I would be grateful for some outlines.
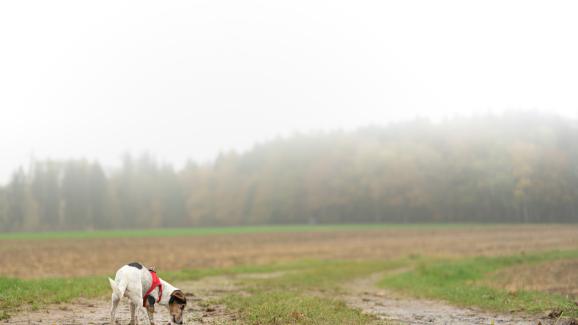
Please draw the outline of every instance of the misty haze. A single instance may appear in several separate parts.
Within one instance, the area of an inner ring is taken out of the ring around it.
[[[73,1],[21,1],[0,3],[0,322],[11,324],[541,324],[578,324],[578,44],[576,40],[578,5],[570,1],[403,2],[303,1],[225,1],[103,1],[92,3]]]

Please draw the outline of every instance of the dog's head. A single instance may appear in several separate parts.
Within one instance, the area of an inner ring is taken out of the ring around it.
[[[169,310],[171,317],[172,323],[177,324],[183,324],[184,312],[187,303],[186,298],[183,292],[179,290],[176,290],[171,293],[169,301]]]

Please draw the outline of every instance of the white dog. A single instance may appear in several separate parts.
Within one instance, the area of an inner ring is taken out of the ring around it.
[[[176,324],[183,324],[183,313],[187,302],[185,296],[182,291],[163,280],[158,277],[153,269],[148,269],[141,264],[135,262],[122,266],[116,273],[115,280],[109,279],[112,290],[111,324],[115,324],[115,316],[116,310],[121,299],[124,295],[130,299],[131,324],[138,325],[138,319],[136,313],[141,304],[146,308],[150,323],[153,324],[154,308],[155,303],[162,305],[167,307],[171,316],[171,323]]]

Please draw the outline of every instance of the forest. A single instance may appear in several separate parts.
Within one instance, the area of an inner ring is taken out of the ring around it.
[[[119,167],[111,168],[86,159],[54,160],[33,160],[25,167],[18,168],[0,188],[0,231],[38,231],[281,224],[400,223],[569,223],[578,221],[578,121],[544,113],[517,112],[504,114],[448,118],[439,122],[421,119],[355,129],[299,133],[263,142],[244,152],[223,152],[211,162],[202,164],[191,161],[178,169],[148,154],[137,156],[125,154]]]

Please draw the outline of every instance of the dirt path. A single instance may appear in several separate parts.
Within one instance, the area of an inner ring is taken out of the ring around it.
[[[514,314],[501,314],[484,312],[476,309],[455,307],[441,302],[401,297],[393,293],[376,287],[376,283],[384,274],[379,273],[344,285],[346,294],[338,297],[352,307],[360,309],[365,313],[372,314],[389,324],[492,324],[498,325],[503,324],[535,325],[541,321],[541,325],[566,324],[563,320],[558,321],[534,316]],[[247,278],[262,279],[280,276],[283,272],[207,277],[197,281],[183,282],[175,284],[184,291],[192,294],[188,295],[189,302],[185,319],[185,324],[238,324],[235,314],[221,305],[213,303],[219,298],[232,292],[243,294],[243,288],[239,285],[239,281]],[[34,311],[24,311],[0,323],[19,324],[108,324],[110,303],[108,299],[79,299],[70,304],[53,305],[45,309]],[[120,324],[128,324],[130,317],[128,304],[125,298],[119,307],[117,318]],[[169,318],[166,309],[160,307],[155,316],[156,324],[165,325]],[[138,317],[141,324],[148,324],[143,310]]]
[[[189,302],[185,318],[185,324],[228,324],[235,323],[236,318],[234,314],[228,311],[224,306],[212,303],[216,299],[232,291],[239,292],[240,288],[236,284],[238,277],[232,276],[217,276],[204,278],[198,281],[176,283],[177,286],[187,293],[191,292],[195,295],[188,294]],[[109,324],[110,300],[104,299],[80,299],[68,304],[54,305],[38,311],[25,311],[3,322],[10,324],[99,324]],[[129,324],[130,318],[128,300],[123,299],[117,312],[117,319],[120,324]],[[155,314],[155,324],[167,325],[169,318],[166,308],[159,308]],[[139,324],[149,324],[144,311],[140,311],[139,316]]]
[[[469,308],[462,308],[451,306],[442,302],[401,297],[389,291],[377,288],[376,284],[384,274],[378,273],[370,277],[357,280],[344,286],[348,293],[341,298],[350,306],[361,309],[365,313],[376,315],[380,319],[402,324],[456,324],[496,324],[537,325],[540,321],[542,325],[554,324],[555,320],[541,318],[536,316],[531,316],[515,314],[505,314],[491,313]],[[558,324],[563,324],[562,319]]]

